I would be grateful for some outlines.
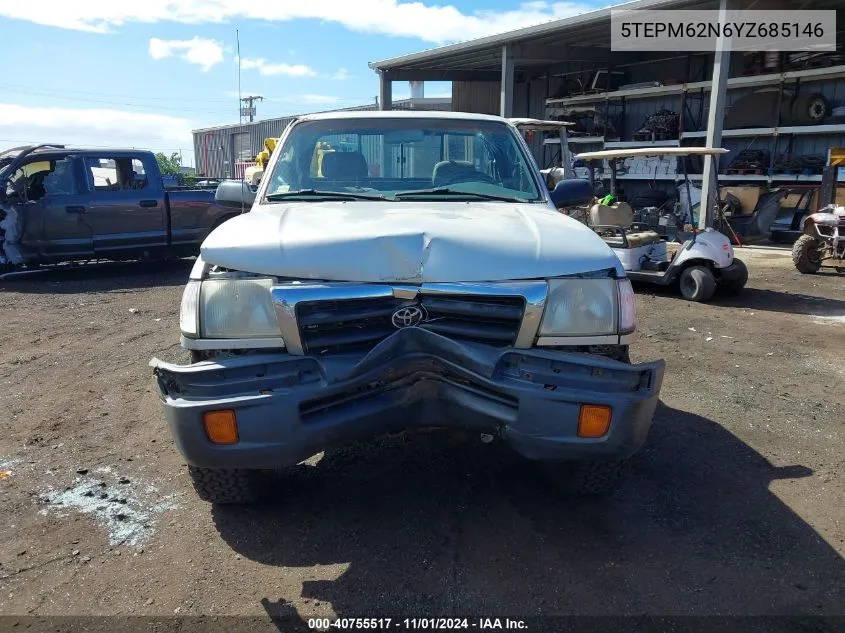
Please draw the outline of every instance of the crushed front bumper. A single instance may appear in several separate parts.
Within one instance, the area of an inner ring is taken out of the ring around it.
[[[482,345],[457,342],[420,328],[400,329],[365,355],[312,357],[278,353],[242,356],[181,366],[152,360],[168,423],[181,453],[190,465],[211,468],[278,468],[293,465],[330,447],[399,430],[420,427],[454,427],[498,435],[524,456],[534,459],[622,458],[637,452],[646,439],[659,396],[665,365],[663,361],[632,365],[597,356],[534,348],[529,350],[497,349]],[[236,412],[240,440],[234,445],[214,445],[206,436],[203,425],[203,412],[230,408]],[[596,440],[577,437],[578,414],[582,403],[612,406],[610,432]]]

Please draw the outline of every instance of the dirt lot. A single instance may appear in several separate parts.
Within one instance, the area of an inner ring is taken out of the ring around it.
[[[845,277],[827,274],[804,278],[793,271],[788,259],[756,255],[751,261],[751,282],[743,296],[701,306],[639,288],[640,338],[632,351],[634,362],[663,356],[669,364],[661,402],[647,449],[636,457],[630,479],[612,499],[588,503],[559,498],[535,469],[499,446],[434,439],[392,440],[349,450],[290,472],[272,501],[251,509],[217,509],[197,500],[165,425],[147,362],[155,355],[176,361],[188,358],[178,345],[178,306],[190,261],[154,267],[122,266],[0,281],[0,407],[5,423],[0,442],[0,499],[4,527],[0,547],[0,614],[225,614],[374,615],[695,614],[845,614],[845,368]]]

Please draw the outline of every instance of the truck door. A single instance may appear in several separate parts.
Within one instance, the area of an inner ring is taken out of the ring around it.
[[[7,229],[5,249],[14,248],[16,243],[22,252],[34,254],[49,260],[60,261],[90,258],[93,254],[93,242],[91,230],[85,220],[84,212],[85,194],[81,189],[77,164],[73,157],[50,158],[34,157],[22,165],[14,179],[20,179],[17,189],[20,193],[22,202],[14,205],[18,215],[15,230],[11,235]]]
[[[166,212],[161,189],[152,182],[141,160],[137,157],[104,154],[100,156],[85,156],[85,176],[91,196],[85,214],[93,233],[95,255],[103,257],[111,257],[140,254],[146,251],[154,251],[167,248],[167,236]]]

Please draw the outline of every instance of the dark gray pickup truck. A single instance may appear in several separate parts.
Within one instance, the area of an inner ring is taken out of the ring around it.
[[[224,221],[240,213],[242,209],[215,203],[215,189],[166,189],[154,155],[149,151],[67,148],[56,144],[13,148],[0,153],[0,271],[72,261],[99,259],[121,260],[195,255],[206,236]]]

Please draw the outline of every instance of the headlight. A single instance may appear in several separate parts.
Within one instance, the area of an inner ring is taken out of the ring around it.
[[[202,282],[200,296],[200,330],[203,337],[212,338],[247,338],[280,337],[280,330],[270,293],[274,280],[258,278],[254,279],[213,279]]]
[[[198,326],[198,311],[199,297],[201,282],[197,281],[189,281],[183,292],[180,310],[180,329],[183,334],[193,337],[197,336],[199,331]]]
[[[619,335],[630,334],[636,330],[636,301],[632,285],[630,279],[622,279],[618,281],[619,297]]]
[[[572,279],[549,280],[549,295],[540,330],[540,336],[590,336],[613,335],[618,333],[618,299],[617,280],[608,278],[602,279]]]

